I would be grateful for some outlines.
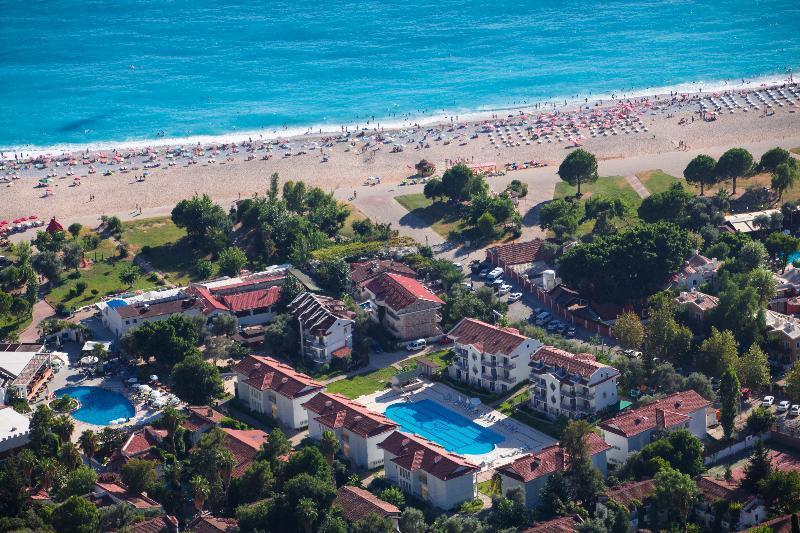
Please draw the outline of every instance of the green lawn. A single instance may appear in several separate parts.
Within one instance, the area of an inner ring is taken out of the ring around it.
[[[67,271],[62,277],[62,281],[47,294],[46,299],[51,305],[55,306],[61,303],[71,307],[79,307],[97,302],[104,296],[128,290],[127,286],[120,281],[118,275],[124,265],[130,264],[130,260],[123,260],[116,258],[100,260],[98,254],[98,260],[92,264],[89,269],[80,271],[80,277],[76,279],[70,279]],[[132,290],[152,288],[155,284],[146,277],[140,276],[133,285]],[[84,281],[88,287],[80,294],[76,294],[74,289],[79,281]],[[93,252],[88,252],[87,257],[93,259]],[[97,294],[92,293],[93,288],[97,290]]]
[[[395,199],[406,209],[429,225],[436,232],[447,239],[453,231],[457,233],[471,228],[471,226],[467,225],[459,210],[449,207],[443,202],[433,202],[421,193],[396,196]]]
[[[133,221],[125,224],[121,240],[129,245],[133,254],[141,253],[148,262],[157,270],[163,273],[168,280],[178,285],[187,284],[192,278],[195,261],[194,251],[185,238],[186,234],[185,230],[176,226],[168,216]]]
[[[601,195],[612,198],[620,198],[634,210],[638,208],[642,200],[636,192],[623,176],[608,176],[601,177],[594,183],[581,185],[581,190],[584,199],[593,195]],[[563,181],[559,181],[556,185],[555,189],[554,198],[562,198],[575,195],[578,187],[574,187]]]
[[[796,147],[789,150],[789,151],[797,155],[800,155],[800,147]]]
[[[496,488],[492,479],[489,479],[478,483],[478,491],[486,495],[487,496],[491,497],[499,493],[495,490]]]
[[[398,371],[391,366],[367,374],[359,375],[336,381],[327,385],[327,391],[333,393],[339,393],[349,398],[353,399],[379,391],[390,386],[391,382],[391,377]]]
[[[364,214],[353,205],[348,203],[348,205],[350,212],[342,228],[339,233],[344,236],[350,238],[354,238],[355,236],[352,226],[353,222],[364,220],[367,218]]]
[[[454,357],[454,352],[450,349],[444,349],[425,354],[424,357],[438,364],[442,368],[448,367]]]
[[[15,316],[9,313],[9,314],[0,317],[0,340],[14,340],[20,332],[30,325],[32,318],[30,313],[24,316]]]
[[[659,169],[636,173],[636,175],[651,194],[655,194],[667,191],[674,183],[684,182],[684,181],[666,173]]]
[[[554,438],[559,439],[563,431],[563,427],[554,421],[552,421],[527,409],[515,409],[519,406],[524,408],[530,398],[528,390],[500,404],[497,408],[498,411],[511,417]]]

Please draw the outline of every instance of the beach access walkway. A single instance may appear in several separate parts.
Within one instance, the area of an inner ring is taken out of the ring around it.
[[[626,174],[625,178],[628,183],[641,198],[644,199],[650,196],[650,193],[638,178],[636,175],[630,174]]]

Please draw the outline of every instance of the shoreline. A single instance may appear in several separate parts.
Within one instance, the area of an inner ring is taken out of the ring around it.
[[[673,95],[681,95],[690,99],[701,98],[713,93],[734,93],[777,88],[798,83],[778,74],[770,74],[731,83],[726,80],[706,83],[702,81],[680,83],[674,86],[650,87],[627,92],[604,94],[579,93],[565,97],[554,97],[541,101],[508,105],[480,106],[476,109],[439,110],[429,115],[415,115],[403,120],[388,117],[371,120],[366,124],[355,122],[339,124],[324,123],[307,126],[296,126],[283,129],[272,127],[266,129],[224,133],[215,135],[192,135],[184,137],[163,137],[117,141],[112,140],[83,143],[68,143],[43,146],[24,144],[20,146],[0,147],[0,161],[13,161],[18,155],[22,160],[44,156],[56,157],[95,151],[108,151],[200,145],[206,147],[223,144],[237,144],[247,142],[284,140],[290,142],[297,142],[301,140],[315,141],[325,137],[339,135],[347,131],[369,133],[373,132],[392,133],[408,128],[421,127],[440,127],[455,123],[474,123],[506,118],[497,116],[498,113],[529,114],[552,112],[565,113],[580,112],[584,107],[605,109],[616,104],[645,99],[657,104],[670,100]]]

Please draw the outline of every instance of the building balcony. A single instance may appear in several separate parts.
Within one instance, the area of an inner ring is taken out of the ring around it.
[[[517,377],[509,375],[507,376],[498,376],[498,380],[505,383],[511,384],[515,384],[517,381]]]
[[[462,359],[456,359],[454,363],[453,363],[456,368],[463,370],[468,370],[468,366],[466,362]]]

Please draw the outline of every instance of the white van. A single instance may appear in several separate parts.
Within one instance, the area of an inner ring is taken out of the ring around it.
[[[487,281],[492,281],[499,277],[503,275],[503,269],[499,267],[497,267],[489,272],[486,277]]]
[[[408,351],[416,351],[424,349],[426,346],[426,340],[424,339],[418,339],[418,340],[411,342],[405,346]]]

